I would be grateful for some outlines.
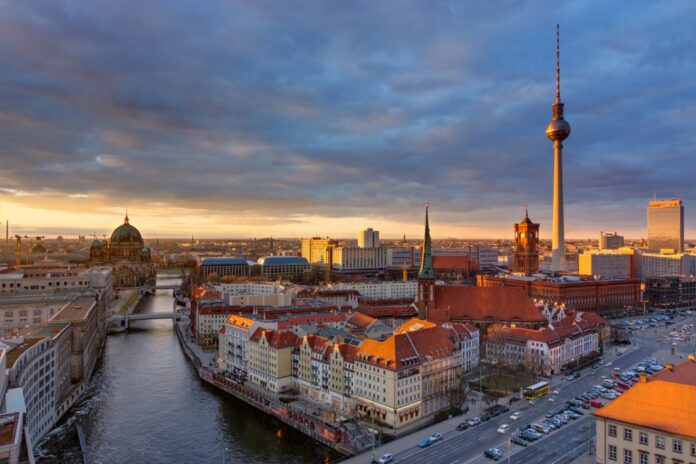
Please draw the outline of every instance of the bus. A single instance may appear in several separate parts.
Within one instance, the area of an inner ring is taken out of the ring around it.
[[[545,381],[541,381],[524,389],[524,395],[526,399],[531,400],[542,397],[550,393],[550,387],[549,382]]]

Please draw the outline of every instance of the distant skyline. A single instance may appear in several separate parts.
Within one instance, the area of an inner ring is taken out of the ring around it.
[[[696,187],[693,183],[696,109],[695,4],[691,1],[614,3],[530,1],[453,2],[224,2],[94,2],[90,1],[0,2],[0,220],[10,219],[11,233],[107,234],[121,223],[126,210],[145,237],[296,237],[312,235],[354,237],[361,228],[374,227],[386,238],[422,236],[423,203],[430,200],[433,237],[512,238],[512,224],[522,218],[524,201],[546,240],[551,235],[552,147],[544,134],[554,96],[555,23],[561,23],[563,99],[573,134],[564,149],[566,238],[598,238],[600,230],[615,231],[629,238],[646,237],[646,206],[655,191],[659,198],[679,197],[684,201],[686,238],[696,234]]]

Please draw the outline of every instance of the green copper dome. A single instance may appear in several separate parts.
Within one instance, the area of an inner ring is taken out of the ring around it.
[[[111,243],[117,243],[142,242],[142,237],[138,229],[129,224],[129,219],[127,215],[126,216],[124,222],[121,226],[117,227],[113,232],[111,236]]]

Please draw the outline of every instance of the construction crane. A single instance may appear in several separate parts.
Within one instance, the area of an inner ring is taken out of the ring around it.
[[[16,263],[16,267],[19,267],[21,263],[22,242],[22,238],[29,238],[25,235],[26,236],[15,235],[16,240],[15,253]]]

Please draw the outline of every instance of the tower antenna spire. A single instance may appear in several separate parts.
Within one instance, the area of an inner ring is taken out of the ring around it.
[[[560,27],[557,23],[556,52],[556,102],[561,102],[560,91]]]

